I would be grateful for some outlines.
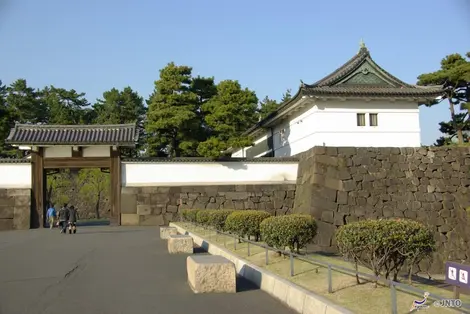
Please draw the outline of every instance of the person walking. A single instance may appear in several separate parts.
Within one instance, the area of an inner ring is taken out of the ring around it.
[[[56,211],[53,204],[51,203],[49,208],[47,211],[47,219],[49,224],[49,228],[52,229],[54,226],[57,215]]]
[[[78,213],[74,206],[70,206],[69,211],[68,220],[69,230],[69,234],[72,234],[72,232],[75,234],[77,230],[76,229],[76,223],[78,219]]]
[[[67,205],[67,203],[65,203],[63,207],[60,209],[58,214],[59,224],[61,229],[60,233],[66,233],[67,223],[69,219],[69,211]]]

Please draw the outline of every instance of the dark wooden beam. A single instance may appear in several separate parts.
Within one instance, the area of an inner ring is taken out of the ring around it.
[[[31,209],[31,213],[30,228],[38,228],[45,225],[45,208],[44,199],[46,182],[46,178],[44,168],[43,148],[39,148],[38,151],[31,153],[32,181],[32,190]]]
[[[78,147],[78,149],[79,150],[75,151],[72,146],[72,157],[79,158],[77,157],[82,157],[82,147]]]
[[[119,226],[121,223],[121,168],[120,151],[118,147],[117,150],[113,150],[111,146],[110,150],[111,160],[110,170],[111,182],[111,190],[110,188],[111,193],[112,215],[111,221],[115,221]]]
[[[44,169],[54,169],[67,168],[71,169],[76,168],[110,168],[110,157],[72,157],[70,158],[44,158]]]

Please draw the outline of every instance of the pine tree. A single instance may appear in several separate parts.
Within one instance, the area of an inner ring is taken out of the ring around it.
[[[148,138],[148,154],[151,156],[162,156],[166,155],[172,157],[189,156],[193,156],[196,152],[198,142],[193,130],[201,125],[198,122],[197,105],[198,97],[191,89],[192,78],[191,76],[192,68],[187,66],[178,66],[171,62],[164,68],[160,70],[160,79],[155,82],[155,89],[148,101],[148,110],[145,128]]]
[[[255,92],[251,91],[246,88],[242,89],[238,81],[228,80],[220,82],[217,86],[217,95],[213,96],[203,107],[206,125],[211,129],[211,137],[206,141],[199,144],[198,149],[199,154],[210,157],[218,157],[224,154],[222,152],[230,147],[236,148],[250,146],[252,145],[252,139],[243,135],[246,130],[257,122],[257,106],[258,100]]]

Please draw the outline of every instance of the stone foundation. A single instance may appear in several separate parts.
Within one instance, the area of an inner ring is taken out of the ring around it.
[[[0,231],[7,230],[22,230],[30,228],[31,210],[31,189],[0,189]]]
[[[123,187],[121,197],[121,225],[161,226],[166,225],[177,218],[179,212],[184,209],[253,209],[266,210],[273,214],[280,215],[290,213],[293,208],[296,186],[292,184],[278,184],[274,185],[236,185],[202,186],[160,187]]]
[[[173,227],[160,227],[160,239],[168,239],[173,235],[177,235],[177,229]]]
[[[193,239],[191,236],[187,235],[170,235],[168,239],[168,252],[171,254],[183,253],[186,254],[192,254],[194,249]]]
[[[187,268],[188,282],[190,286],[195,293],[236,293],[236,274],[235,265],[225,257],[213,255],[197,255],[187,257]]]
[[[431,226],[434,232],[438,247],[432,267],[426,263],[421,264],[420,270],[443,271],[444,261],[451,260],[460,262],[470,261],[470,148],[369,148],[335,147],[316,147],[300,155],[295,204],[296,211],[310,214],[316,218],[318,225],[318,234],[312,249],[326,251],[336,251],[335,232],[338,227],[347,223],[367,218],[398,217],[410,218]]]

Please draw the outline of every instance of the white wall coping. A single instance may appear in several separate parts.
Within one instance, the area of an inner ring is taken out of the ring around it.
[[[170,227],[175,227],[180,234],[190,235],[196,244],[202,247],[205,242],[204,248],[207,248],[208,253],[225,257],[234,263],[238,275],[243,277],[251,282],[298,313],[305,314],[315,314],[319,313],[326,314],[353,314],[353,312],[333,303],[327,299],[293,283],[267,270],[254,265],[233,253],[210,242],[174,223],[169,223]]]

